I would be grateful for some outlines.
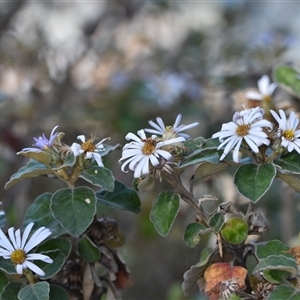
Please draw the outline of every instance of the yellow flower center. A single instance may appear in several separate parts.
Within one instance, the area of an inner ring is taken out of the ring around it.
[[[26,259],[26,255],[25,251],[21,249],[16,249],[18,250],[14,250],[11,254],[11,260],[14,265],[20,264],[24,263],[24,262]]]
[[[142,153],[145,155],[149,155],[153,154],[154,150],[155,152],[156,146],[156,141],[154,139],[150,138],[146,139],[148,140],[141,140],[144,142],[144,146],[142,148]]]
[[[282,135],[288,140],[290,141],[294,139],[295,135],[294,136],[294,131],[291,129],[284,131]]]
[[[248,134],[250,129],[250,125],[242,124],[244,125],[239,125],[237,129],[236,128],[236,132],[238,136],[242,136],[242,137],[247,135]]]
[[[174,131],[173,127],[171,126],[167,126],[165,129],[165,133],[164,131],[162,138],[163,136],[163,140],[166,140],[174,138],[178,136]]]
[[[85,152],[85,153],[88,152],[93,152],[97,149],[93,142],[95,140],[92,138],[90,139],[85,142],[83,142],[81,146],[82,150],[86,151]]]

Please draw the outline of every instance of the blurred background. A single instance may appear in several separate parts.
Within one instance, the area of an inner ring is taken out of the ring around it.
[[[299,11],[300,6],[297,2],[215,1],[178,1],[158,0],[122,1],[26,1],[0,1],[0,181],[2,188],[13,173],[26,163],[27,159],[16,156],[16,152],[33,144],[33,138],[45,133],[47,137],[56,124],[66,135],[63,141],[70,145],[80,133],[89,136],[91,132],[98,138],[111,137],[109,144],[124,144],[126,134],[149,126],[147,121],[160,116],[168,126],[173,124],[177,115],[182,112],[184,124],[200,121],[200,125],[188,132],[194,138],[201,136],[208,138],[220,129],[222,123],[230,120],[234,110],[241,108],[239,102],[247,88],[256,88],[258,79],[265,74],[272,75],[272,67],[278,63],[284,63],[299,67],[300,25]],[[168,238],[159,237],[149,219],[152,201],[161,189],[169,187],[162,183],[156,185],[155,192],[140,194],[142,205],[141,214],[135,215],[102,207],[101,214],[115,217],[125,236],[125,244],[120,250],[132,274],[130,284],[123,294],[124,300],[176,300],[185,299],[181,291],[183,273],[199,260],[200,251],[207,245],[214,246],[214,240],[204,239],[195,249],[189,249],[182,240],[185,226],[194,220],[193,210],[183,205]],[[277,238],[289,244],[295,237],[298,242],[299,222],[299,195],[283,185],[273,184],[273,188],[259,202],[258,207],[269,219],[270,229],[261,239]],[[7,212],[7,226],[21,226],[28,205],[43,192],[54,192],[63,185],[55,179],[35,178],[18,184],[7,191],[1,190],[2,209]],[[214,194],[222,201],[232,201],[244,212],[248,202],[237,194],[229,172],[211,178],[197,188],[197,195]],[[116,179],[131,187],[133,177],[131,173],[123,174],[118,163],[122,151],[117,150],[104,158],[104,165],[112,170]],[[275,94],[276,101],[299,111],[299,100],[278,88]],[[197,291],[191,299],[203,299]],[[192,174],[192,170],[185,173],[187,180]]]

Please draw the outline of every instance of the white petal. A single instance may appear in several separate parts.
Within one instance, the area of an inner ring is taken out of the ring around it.
[[[16,264],[16,271],[18,274],[22,274],[23,272],[23,265],[22,264],[18,264],[17,266]]]
[[[277,86],[277,84],[276,83],[272,83],[269,87],[268,92],[269,95],[272,95],[275,90]]]
[[[0,246],[5,249],[10,251],[11,252],[15,250],[9,240],[0,228]]]
[[[76,156],[80,155],[82,151],[81,145],[80,145],[77,143],[73,143],[71,146],[71,150],[74,154]]]
[[[143,129],[141,131],[140,129],[137,133],[140,137],[142,140],[146,139],[146,135]]]
[[[45,274],[45,272],[40,268],[31,262],[30,261],[26,261],[26,267],[27,267],[35,273],[40,276],[44,276]]]
[[[268,95],[269,88],[270,82],[270,80],[268,76],[267,75],[263,75],[259,81],[258,79],[258,86],[260,93],[264,95]]]
[[[263,100],[262,95],[260,93],[252,91],[249,91],[245,93],[245,95],[247,99],[260,101]]]
[[[243,139],[240,139],[237,144],[233,152],[233,158],[234,162],[238,163],[239,162],[239,158],[238,156],[240,147],[242,140]]]
[[[119,162],[130,157],[140,154],[142,154],[142,153],[141,149],[125,149],[127,150],[123,150],[122,156],[119,161]]]
[[[25,244],[28,238],[29,234],[31,230],[34,225],[34,223],[32,222],[28,224],[25,229],[22,236],[22,240],[21,249],[24,249]]]
[[[103,167],[104,166],[101,158],[100,154],[96,153],[93,153],[93,157],[96,161],[98,165],[98,166]]]
[[[142,176],[140,175],[145,175],[149,173],[149,157],[144,157],[138,164],[135,169],[134,174],[134,178],[138,178]],[[144,174],[142,174],[142,169],[144,172]]]
[[[20,249],[21,247],[21,234],[19,228],[17,231],[16,229],[15,235],[16,239],[17,249]]]
[[[18,249],[19,248],[16,242],[15,236],[14,233],[15,229],[16,228],[12,227],[8,229],[8,234],[11,242],[14,248],[14,249]]]
[[[251,140],[248,136],[244,136],[244,138],[248,145],[250,147],[253,152],[258,153],[259,151],[258,147],[257,146],[253,141],[254,140]]]
[[[3,256],[4,258],[9,257],[6,259],[10,259],[10,257],[11,253],[15,250],[9,250],[0,248],[0,256]]]
[[[79,139],[83,144],[86,140],[84,135],[80,135],[76,137],[78,138],[76,139]]]
[[[37,245],[46,239],[47,239],[47,237],[51,235],[51,231],[48,228],[42,227],[35,231],[34,233],[29,240],[26,245],[25,244],[24,250],[26,253],[30,251],[32,249]]]
[[[159,149],[155,152],[157,153],[161,156],[165,158],[166,160],[170,160],[172,157],[172,155],[168,152],[164,150]]]
[[[178,115],[176,118],[175,122],[173,126],[173,128],[175,131],[178,126],[181,120],[182,116],[183,115],[179,114]]]
[[[128,133],[125,137],[126,140],[133,140],[137,142],[141,142],[141,139],[137,136],[134,134],[130,132],[131,133]]]
[[[142,154],[139,155],[135,156],[134,159],[132,159],[129,165],[129,169],[134,171],[136,169],[136,165],[141,161],[145,158],[143,157],[148,157]]]
[[[163,121],[163,120],[159,117],[156,118],[158,124],[163,131],[164,133],[165,129],[165,125]]]
[[[178,133],[179,132],[187,130],[192,128],[200,124],[198,123],[200,122],[194,122],[194,123],[187,125],[181,125],[174,131]]]
[[[159,165],[159,160],[157,159],[158,158],[153,155],[150,155],[150,161],[152,165],[152,166],[156,166]]]
[[[53,260],[48,256],[43,254],[37,253],[31,253],[26,256],[27,260],[40,260],[47,263],[53,263]]]

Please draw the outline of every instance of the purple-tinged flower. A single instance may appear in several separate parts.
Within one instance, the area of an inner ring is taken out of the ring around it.
[[[52,130],[49,139],[46,138],[45,134],[37,138],[34,138],[34,139],[36,143],[32,145],[37,147],[38,148],[33,148],[31,147],[22,149],[22,152],[41,152],[41,150],[46,150],[50,148],[53,144],[58,134],[57,131],[55,134],[55,131],[58,127],[59,126],[55,126]]]

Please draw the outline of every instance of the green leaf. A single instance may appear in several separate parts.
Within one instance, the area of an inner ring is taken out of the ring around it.
[[[158,233],[163,236],[167,236],[174,221],[179,211],[180,205],[180,195],[176,193],[169,191],[164,191],[158,195],[156,199],[152,202],[152,208],[150,214],[150,219]]]
[[[18,299],[23,300],[49,300],[49,294],[50,290],[49,283],[47,282],[37,282],[37,283],[26,286],[20,290],[18,297]]]
[[[51,162],[51,155],[48,153],[44,151],[36,152],[25,151],[21,151],[17,153],[17,155],[21,155],[29,158],[39,162],[45,165],[47,165],[49,166]]]
[[[181,169],[186,167],[192,165],[203,162],[210,162],[214,164],[218,164],[220,160],[219,154],[218,154],[217,150],[207,150],[203,151],[203,149],[201,152],[197,153],[198,154],[193,153],[181,162],[177,168],[177,169]]]
[[[194,287],[199,279],[203,276],[206,269],[211,260],[211,259],[214,255],[214,253],[211,249],[207,248],[205,248],[201,253],[200,260],[197,264],[192,266],[189,270],[185,272],[183,277],[184,281],[182,285],[182,289],[183,291],[185,296],[189,296],[191,294]]]
[[[51,174],[52,173],[50,169],[49,169],[43,164],[37,161],[33,160],[29,160],[29,161],[26,166],[23,167],[19,169],[17,173],[13,174],[8,182],[6,183],[4,188],[7,190],[8,189],[17,183],[21,181],[26,179],[43,175]]]
[[[16,269],[13,263],[12,263],[10,259],[5,259],[2,257],[0,257],[0,269],[4,271],[9,274],[17,274]]]
[[[69,256],[72,246],[72,244],[70,240],[66,238],[60,237],[62,238],[57,238],[49,240],[48,240],[42,244],[37,247],[36,252],[45,252],[58,249],[64,254],[66,258]]]
[[[2,294],[0,299],[2,300],[6,300],[19,299],[18,296],[19,292],[23,286],[23,284],[19,282],[14,282],[12,281],[8,283],[3,290]]]
[[[114,188],[114,184],[115,180],[113,175],[111,171],[109,169],[102,167],[92,167],[82,171],[79,177],[80,177],[84,179],[92,184],[100,187],[104,190],[106,190],[110,192],[113,192]]]
[[[189,139],[183,143],[186,148],[188,148],[188,153],[191,153],[197,150],[198,149],[202,149],[203,145],[204,145],[206,140],[202,137],[199,137],[195,139]]]
[[[211,232],[212,231],[208,228],[206,228],[203,224],[196,222],[195,222],[187,225],[184,235],[184,240],[188,247],[193,248],[200,242],[201,236],[207,233]]]
[[[278,159],[275,160],[274,163],[282,168],[282,170],[284,170],[292,172],[300,173],[300,155],[296,150],[285,155],[283,155]]]
[[[289,272],[293,274],[297,274],[297,265],[295,259],[287,257],[283,255],[271,255],[266,258],[262,259],[261,259],[252,272],[255,273],[267,270],[281,270]]]
[[[0,271],[0,294],[1,294],[4,288],[8,283],[8,279],[4,272]],[[0,298],[1,300],[1,296]]]
[[[276,176],[284,181],[290,186],[297,191],[300,192],[300,174],[286,173],[284,174],[279,171],[278,171]]]
[[[64,159],[63,164],[57,168],[53,168],[53,170],[59,170],[65,168],[74,166],[75,162],[76,162],[76,158],[73,152],[70,152]]]
[[[23,227],[34,221],[34,228],[39,228],[43,226],[49,228],[52,233],[50,237],[56,237],[66,233],[66,231],[54,217],[52,212],[50,208],[50,202],[52,195],[51,193],[43,193],[35,199],[35,200],[29,207],[27,211],[23,223]]]
[[[134,213],[139,213],[140,211],[140,204],[141,206],[140,200],[136,192],[132,189],[127,188],[126,186],[118,181],[115,181],[115,185],[114,190],[113,192],[106,191],[102,189],[96,193],[97,200],[102,204],[123,210]]]
[[[298,97],[300,96],[300,74],[298,71],[291,67],[284,65],[279,65],[275,68],[274,72],[274,76],[276,81],[294,95]]]
[[[39,277],[44,280],[52,277],[60,271],[64,264],[66,259],[66,257],[62,251],[58,249],[54,250],[53,250],[42,252],[42,254],[49,256],[53,261],[53,263],[46,263],[42,261],[35,261],[35,264],[39,266],[45,273],[45,275]]]
[[[229,243],[234,244],[239,244],[245,241],[248,235],[248,227],[247,223],[243,220],[239,218],[234,217],[230,219],[224,224],[224,225],[221,231],[221,234],[224,239]]]
[[[62,287],[55,285],[50,285],[50,289],[49,300],[69,300],[69,298],[67,293]]]
[[[93,218],[96,212],[96,201],[95,194],[93,190],[87,187],[78,187],[74,188],[67,188],[61,189],[54,193],[51,199],[50,209],[52,210],[54,216],[60,223],[63,228],[72,236],[77,237],[81,235],[93,221]]]
[[[94,263],[100,260],[101,253],[98,247],[86,236],[85,236],[79,241],[77,246],[79,255],[84,259],[90,263]]]
[[[292,258],[292,255],[286,252],[289,250],[289,247],[283,244],[281,241],[277,240],[272,240],[263,245],[259,244],[256,247],[256,255],[258,259],[261,259],[266,258],[271,255],[284,255],[288,257]]]
[[[288,300],[300,300],[300,290],[290,285],[278,285],[280,286],[276,286],[267,299],[270,300],[277,300],[281,299]]]
[[[263,273],[263,275],[264,279],[274,284],[282,284],[287,282],[287,278],[290,276],[290,272],[285,271],[281,270],[274,270],[270,269],[272,270],[265,270]]]
[[[252,164],[247,164],[239,167],[234,176],[234,182],[237,187],[239,192],[246,197],[252,201],[256,202],[267,192],[271,185],[275,177],[276,173],[276,169],[274,165],[270,163],[260,165]]]
[[[191,183],[193,184],[196,182],[205,180],[207,178],[212,175],[220,172],[228,168],[229,166],[228,164],[224,162],[220,162],[217,164],[212,163],[208,162],[205,162],[201,164],[200,165],[196,170]]]
[[[100,152],[101,157],[102,157],[108,154],[108,153],[117,149],[121,149],[123,147],[119,144],[117,144],[113,146],[105,144],[106,143],[102,143],[103,147],[104,145],[104,150]]]
[[[209,138],[208,140],[207,138],[204,144],[203,149],[217,149],[219,147],[220,143],[218,138]]]
[[[211,216],[209,220],[209,225],[215,233],[218,233],[221,229],[225,222],[223,214],[219,212],[217,212]]]
[[[1,228],[5,225],[6,221],[6,215],[4,210],[0,210],[0,228]]]

